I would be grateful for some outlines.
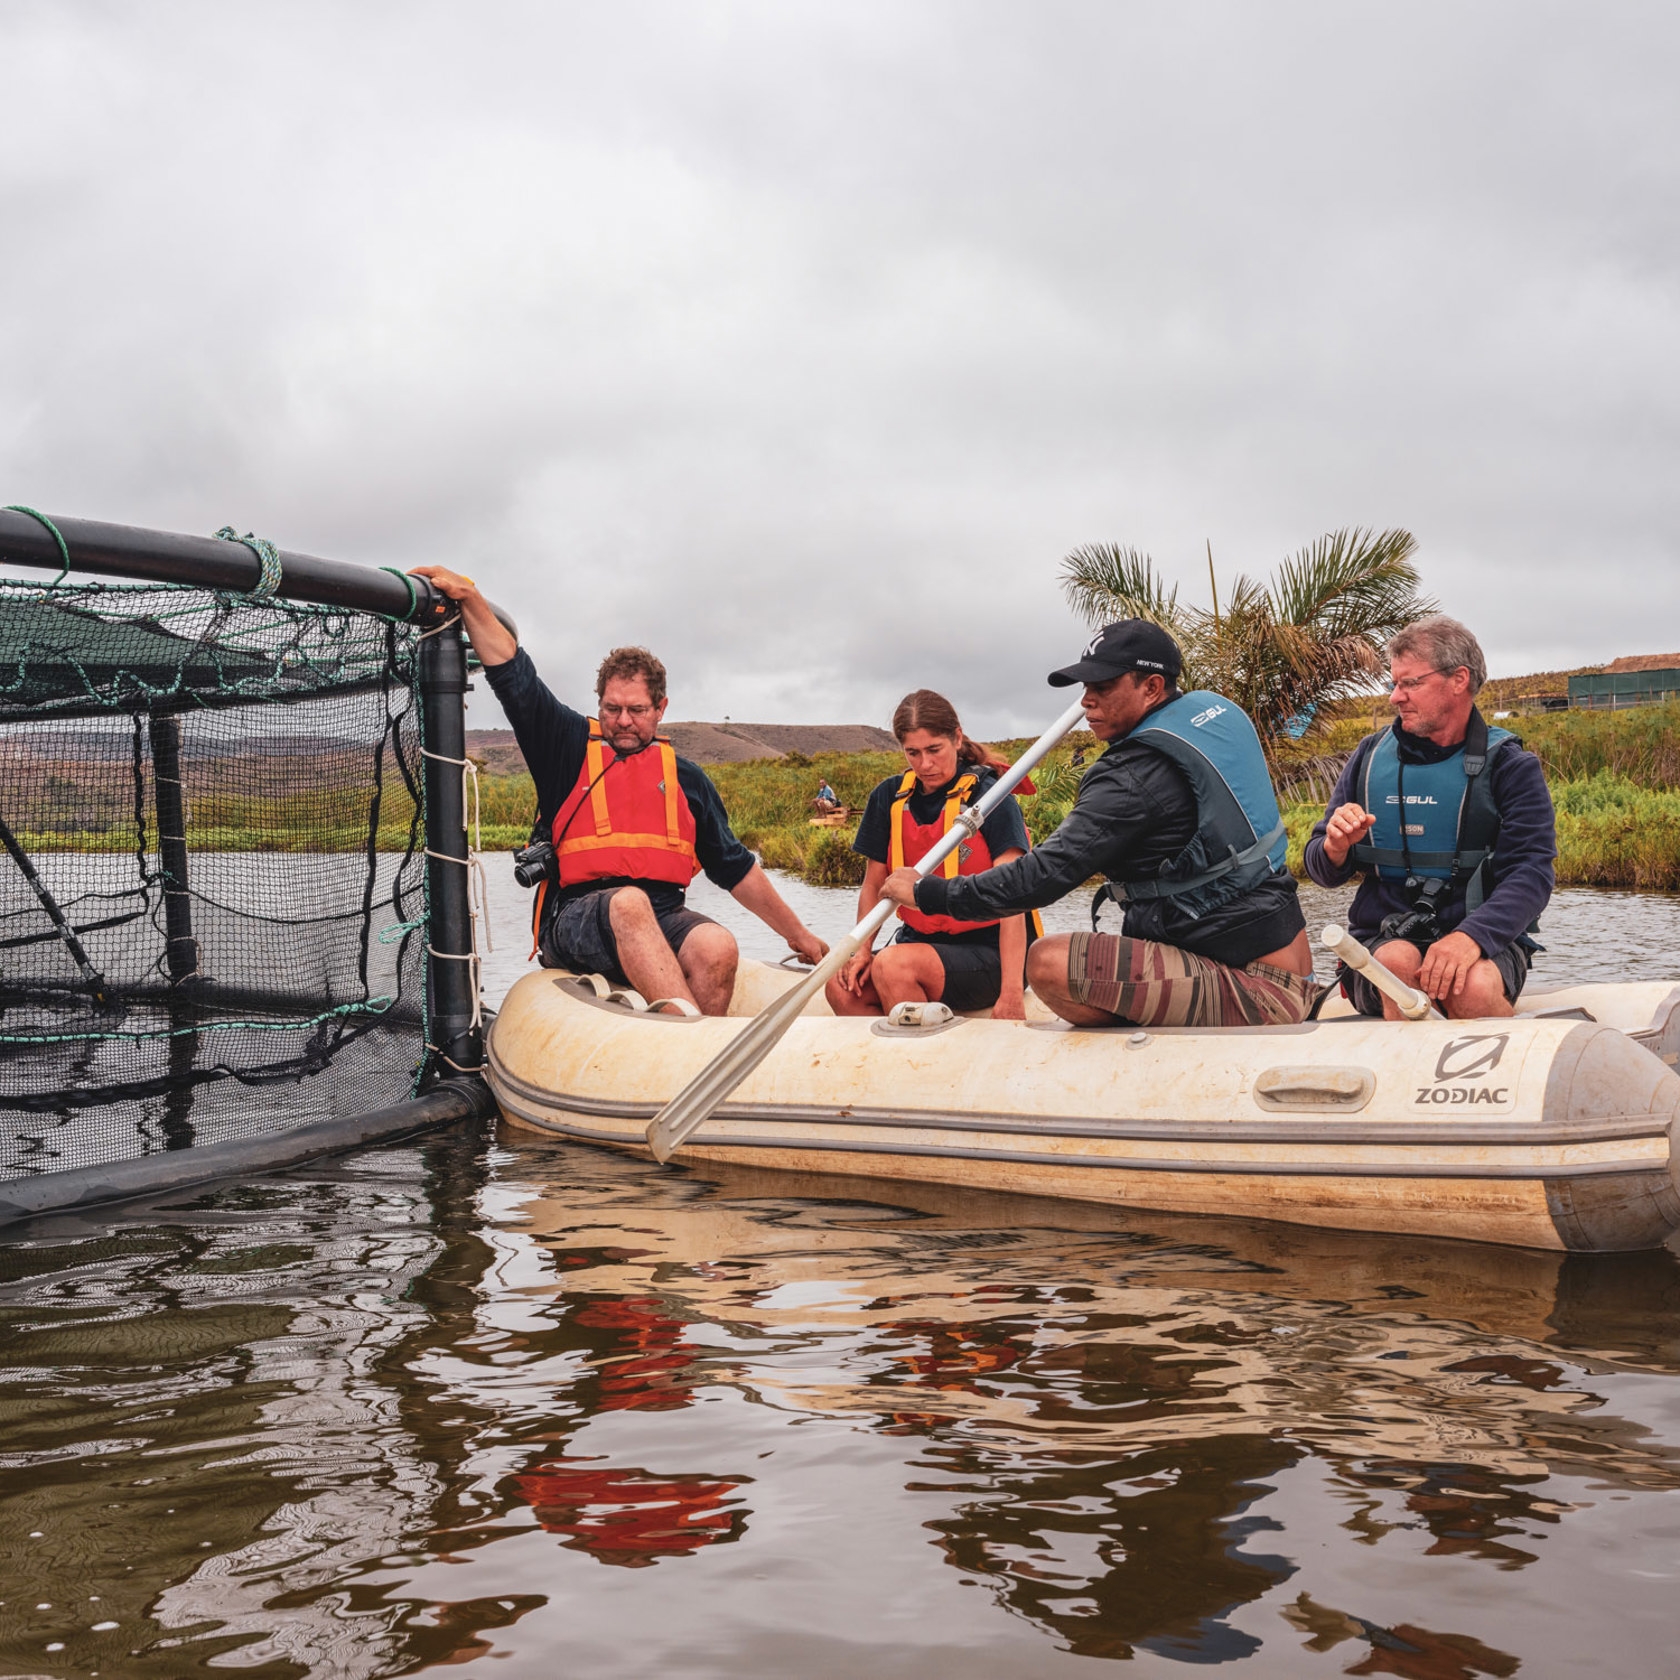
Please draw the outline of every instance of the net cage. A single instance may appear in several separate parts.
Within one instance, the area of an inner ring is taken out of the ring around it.
[[[430,1084],[444,1040],[437,1032],[429,962],[426,717],[418,671],[427,632],[396,617],[351,608],[179,583],[48,583],[0,577],[0,1181],[14,1181],[307,1129],[402,1107]]]

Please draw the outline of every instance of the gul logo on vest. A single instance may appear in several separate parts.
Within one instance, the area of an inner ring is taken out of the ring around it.
[[[1226,712],[1228,708],[1221,704],[1215,704],[1198,713],[1190,719],[1191,726],[1199,728]]]
[[[1510,1097],[1510,1086],[1493,1083],[1490,1077],[1498,1069],[1511,1035],[1507,1033],[1488,1035],[1474,1035],[1451,1040],[1442,1048],[1436,1061],[1433,1082],[1418,1088],[1414,1101],[1415,1105],[1466,1107],[1507,1103]]]

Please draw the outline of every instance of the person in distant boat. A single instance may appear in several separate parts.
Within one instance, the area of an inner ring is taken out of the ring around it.
[[[685,903],[687,885],[701,871],[788,941],[791,951],[814,964],[828,947],[806,928],[730,828],[721,797],[702,769],[677,755],[657,730],[667,707],[666,667],[644,647],[614,648],[596,674],[597,717],[586,717],[559,702],[470,579],[440,566],[413,569],[460,606],[463,623],[535,781],[541,827],[555,854],[534,915],[540,961],[632,986],[649,1000],[681,1000],[711,1016],[728,1012],[739,951],[732,933]]]
[[[818,791],[812,802],[813,808],[821,815],[830,815],[843,809],[841,802],[825,777],[820,783]]]
[[[1081,779],[1074,806],[1057,830],[1025,855],[978,874],[918,881],[912,869],[895,869],[881,886],[884,897],[929,916],[979,920],[1016,915],[1054,903],[1097,873],[1107,877],[1092,910],[1111,897],[1125,907],[1121,931],[1048,936],[1034,943],[1026,963],[1030,987],[1056,1014],[1077,1025],[1244,1026],[1294,1023],[1304,1019],[1318,995],[1296,885],[1285,866],[1286,837],[1260,742],[1250,719],[1234,701],[1206,692],[1179,693],[1182,656],[1170,634],[1135,618],[1103,626],[1076,662],[1049,675],[1052,686],[1082,685],[1087,725],[1108,747]]]
[[[1037,919],[1021,915],[957,918],[908,906],[899,911],[902,924],[894,940],[877,953],[864,947],[828,983],[826,997],[837,1015],[879,1015],[904,1002],[942,1001],[956,1011],[991,1010],[994,1018],[1023,1019],[1024,957]],[[876,905],[890,870],[913,865],[949,831],[960,810],[980,799],[1007,764],[967,737],[949,700],[925,688],[906,696],[894,713],[892,730],[904,753],[907,769],[884,779],[870,794],[852,848],[868,861],[858,903],[859,921]],[[1019,805],[1009,797],[945,860],[941,880],[969,876],[1024,855],[1030,843]]]
[[[1541,765],[1512,732],[1486,724],[1474,702],[1487,674],[1477,637],[1455,619],[1436,614],[1406,627],[1390,643],[1391,704],[1398,714],[1390,728],[1361,740],[1338,779],[1325,815],[1315,826],[1305,852],[1307,874],[1322,886],[1339,887],[1357,873],[1363,877],[1348,913],[1348,930],[1405,983],[1422,989],[1452,1018],[1511,1016],[1537,946],[1531,937],[1554,888],[1555,814]],[[1360,1013],[1398,1019],[1398,1010],[1360,975],[1348,973],[1342,987]]]

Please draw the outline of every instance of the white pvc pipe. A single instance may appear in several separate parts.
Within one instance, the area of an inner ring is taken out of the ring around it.
[[[1395,1004],[1405,1018],[1414,1021],[1442,1017],[1427,995],[1405,984],[1338,924],[1326,924],[1321,933],[1321,943],[1348,966],[1359,973]]]

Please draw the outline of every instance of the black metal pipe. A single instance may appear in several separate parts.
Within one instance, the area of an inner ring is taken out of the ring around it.
[[[440,1074],[480,1068],[483,1058],[482,1029],[474,1024],[478,965],[470,959],[473,948],[463,772],[465,753],[464,698],[467,688],[465,645],[457,622],[421,640],[416,664],[421,703],[428,898],[428,1039],[440,1056]]]
[[[248,592],[261,581],[261,560],[246,545],[215,538],[169,533],[74,518],[52,516],[68,547],[73,570],[89,574]],[[425,579],[400,577],[382,569],[280,550],[281,580],[275,593],[282,598],[359,609],[429,627],[444,620],[454,608]],[[0,508],[0,563],[59,572],[64,560],[50,532],[31,516]],[[513,619],[493,605],[498,618],[517,637]]]
[[[11,857],[33,891],[44,912],[53,925],[53,935],[62,940],[95,1000],[100,1003],[106,1002],[107,989],[103,977],[93,965],[78,936],[54,898],[39,877],[28,854],[4,821],[0,819],[0,845]],[[5,941],[7,946],[24,941]]]
[[[179,722],[173,713],[155,710],[148,715],[166,935],[166,965],[173,985],[178,985],[199,973],[199,945],[193,933],[188,857],[185,833],[185,801],[181,767]]]
[[[323,1156],[494,1112],[494,1104],[482,1080],[459,1080],[410,1101],[345,1120],[329,1121],[255,1137],[201,1145],[87,1167],[0,1181],[0,1225],[42,1215],[68,1212],[231,1177],[244,1178],[289,1167]]]

